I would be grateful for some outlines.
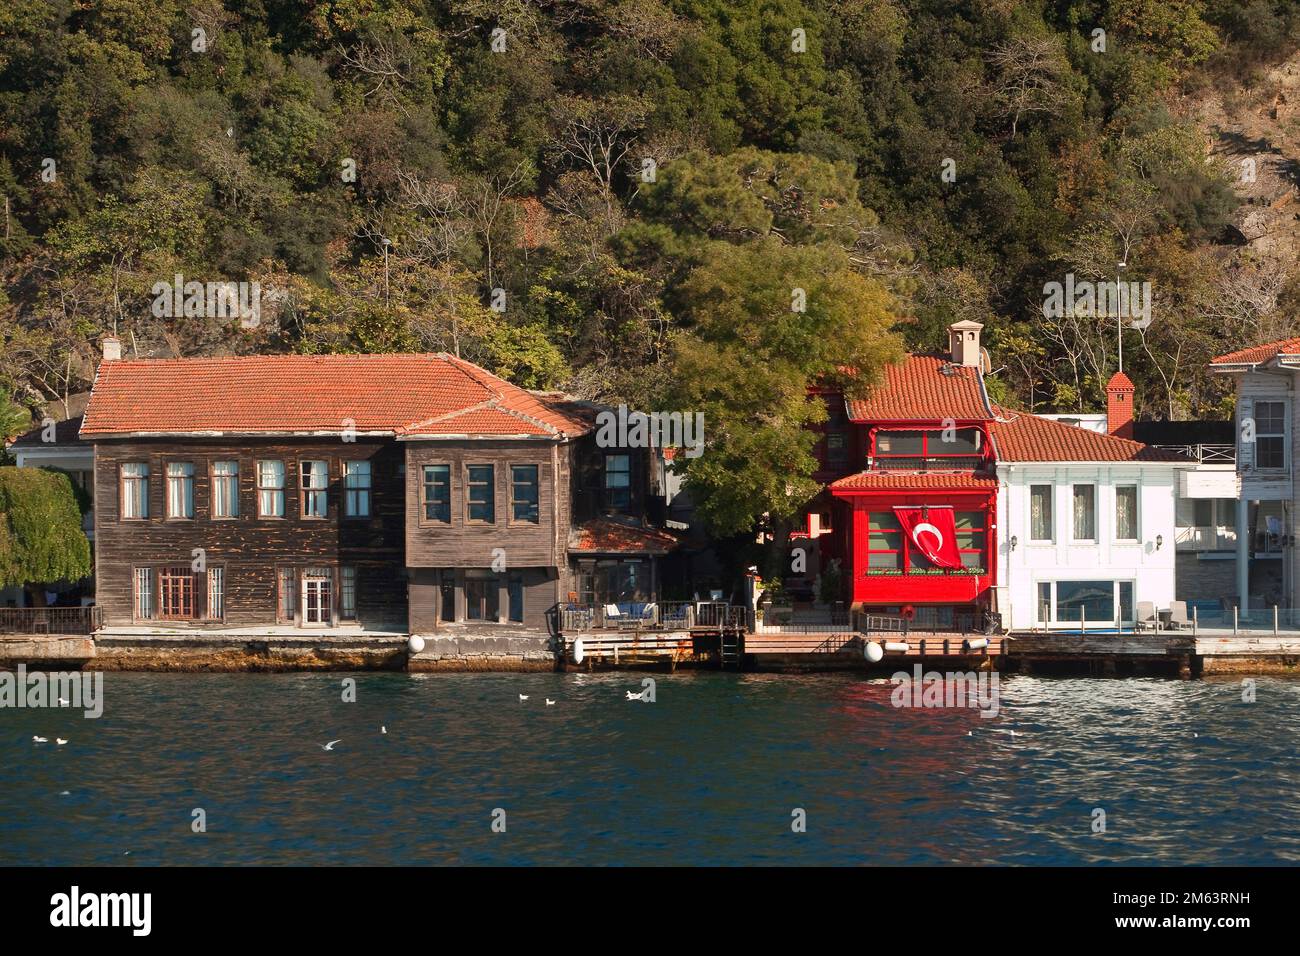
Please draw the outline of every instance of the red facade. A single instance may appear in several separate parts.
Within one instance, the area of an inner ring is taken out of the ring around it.
[[[997,486],[989,428],[993,418],[976,369],[932,356],[915,356],[890,370],[885,381],[868,400],[847,400],[834,392],[818,391],[818,398],[827,402],[832,417],[819,429],[817,477],[828,490],[810,505],[802,538],[816,531],[818,568],[824,572],[832,561],[839,561],[842,598],[858,609],[901,614],[944,625],[963,615],[974,615],[989,607],[997,552]],[[934,552],[938,538],[916,539],[915,534],[955,534],[961,569],[939,567],[925,555]],[[910,536],[899,519],[898,508],[920,510]],[[828,520],[834,533],[824,533]]]

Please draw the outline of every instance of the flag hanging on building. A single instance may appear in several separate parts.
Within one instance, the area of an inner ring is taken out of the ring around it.
[[[894,511],[913,545],[936,567],[952,570],[961,569],[963,565],[957,542],[953,508],[947,507],[927,507],[895,506]]]

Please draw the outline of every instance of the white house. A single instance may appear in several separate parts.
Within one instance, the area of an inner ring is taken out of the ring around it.
[[[1012,629],[1133,626],[1138,602],[1150,602],[1155,610],[1168,609],[1175,598],[1176,536],[1175,502],[1180,471],[1195,464],[1179,453],[1132,441],[1132,383],[1120,372],[1108,383],[1107,433],[1034,415],[1001,410],[990,428],[997,461],[1000,558],[995,585],[1004,625]]]
[[[1297,379],[1300,374],[1300,337],[1244,349],[1217,357],[1211,362],[1211,371],[1234,377],[1237,391],[1236,420],[1235,528],[1237,593],[1240,612],[1272,604],[1294,609],[1300,594],[1300,569],[1293,553],[1298,533],[1295,464],[1300,451],[1295,428],[1298,410]]]

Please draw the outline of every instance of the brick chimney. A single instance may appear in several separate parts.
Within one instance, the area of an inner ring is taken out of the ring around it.
[[[120,360],[122,355],[122,346],[121,339],[115,335],[110,334],[103,337],[101,341],[103,361],[113,361]]]
[[[1107,432],[1120,438],[1133,439],[1133,399],[1135,387],[1130,379],[1123,372],[1116,372],[1106,385],[1107,403]]]
[[[969,320],[963,320],[949,325],[951,361],[956,365],[979,368],[981,363],[980,350],[980,334],[983,328],[982,324]]]

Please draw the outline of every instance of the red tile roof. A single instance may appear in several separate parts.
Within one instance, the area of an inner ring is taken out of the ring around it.
[[[396,354],[392,355],[295,355],[107,361],[100,364],[81,430],[83,437],[135,434],[202,433],[252,434],[265,433],[340,433],[350,424],[357,433],[380,432],[402,436],[487,435],[553,436],[584,433],[591,427],[554,400],[541,399],[470,363],[445,354]]]
[[[572,532],[568,547],[570,551],[593,553],[659,554],[667,553],[678,545],[678,538],[669,532],[626,523],[606,518],[598,518],[584,523]]]
[[[1281,354],[1300,354],[1300,337],[1298,337],[1250,347],[1215,357],[1211,361],[1211,365],[1252,365],[1265,363]]]
[[[959,421],[987,421],[992,417],[984,400],[977,369],[953,364],[945,355],[910,355],[903,362],[887,367],[884,380],[866,399],[851,399],[847,402],[849,417],[856,422],[922,421],[939,421],[949,418]]]
[[[990,425],[997,461],[1005,462],[1191,462],[1188,458],[1175,452],[1029,414],[1003,411],[1003,419]]]
[[[837,480],[828,486],[833,491],[909,490],[916,489],[955,490],[995,490],[998,483],[996,478],[989,476],[979,476],[968,473],[920,473],[901,471],[865,471]]]

